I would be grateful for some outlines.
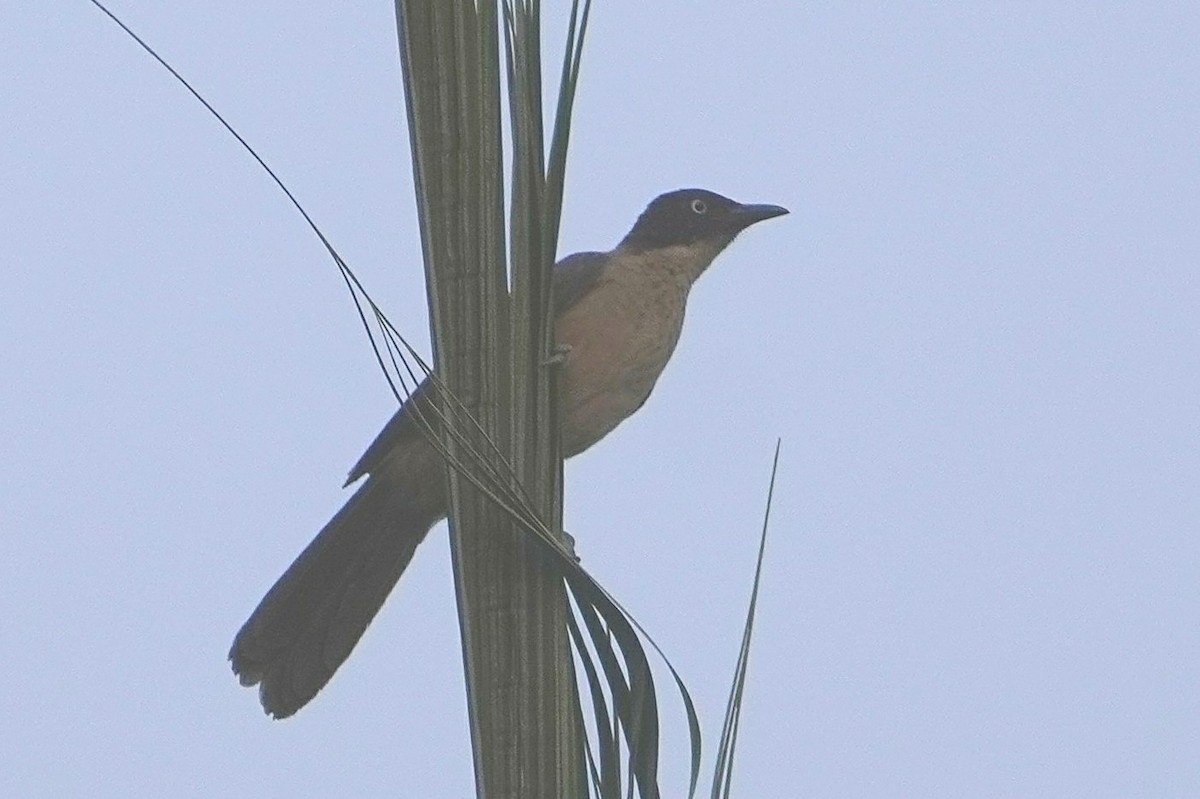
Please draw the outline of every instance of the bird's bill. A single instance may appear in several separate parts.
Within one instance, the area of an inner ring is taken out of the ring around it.
[[[768,204],[739,204],[733,211],[736,218],[743,223],[744,227],[769,219],[788,214],[789,210],[781,206]]]

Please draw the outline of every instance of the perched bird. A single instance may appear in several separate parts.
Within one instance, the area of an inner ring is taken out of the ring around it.
[[[273,586],[235,637],[229,658],[243,686],[258,684],[263,709],[276,718],[289,717],[312,699],[347,658],[433,525],[447,515],[445,464],[414,421],[413,405],[429,399],[430,383],[427,379],[395,414],[351,470],[345,485],[367,479]],[[661,195],[651,202],[622,241],[610,252],[583,252],[566,257],[554,267],[553,290],[556,339],[565,355],[560,381],[563,452],[569,458],[594,444],[645,403],[678,342],[690,286],[745,227],[789,212],[778,205],[741,204],[709,191],[687,188]]]

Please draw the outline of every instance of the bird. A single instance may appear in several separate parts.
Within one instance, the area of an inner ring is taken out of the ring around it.
[[[271,588],[236,635],[228,658],[242,686],[258,686],[263,711],[276,719],[290,717],[315,697],[349,656],[432,527],[447,515],[446,464],[418,425],[421,403],[430,401],[432,383],[427,377],[398,409],[350,471],[344,486],[363,482]],[[706,189],[679,189],[658,196],[648,205],[622,240],[609,252],[580,252],[560,259],[553,269],[552,292],[555,340],[560,354],[561,439],[564,458],[585,451],[645,404],[679,341],[690,289],[718,255],[748,226],[789,213],[781,205],[743,204]]]

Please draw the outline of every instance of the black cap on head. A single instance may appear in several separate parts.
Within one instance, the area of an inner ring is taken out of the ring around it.
[[[661,195],[649,204],[621,245],[638,251],[690,244],[705,240],[714,240],[727,244],[740,232],[754,223],[789,213],[787,209],[774,205],[752,205],[742,204],[710,191],[699,189],[681,189]]]

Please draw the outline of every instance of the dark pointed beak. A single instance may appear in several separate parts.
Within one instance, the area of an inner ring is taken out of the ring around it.
[[[765,220],[788,214],[789,210],[781,206],[768,204],[739,204],[732,212],[743,228]]]

